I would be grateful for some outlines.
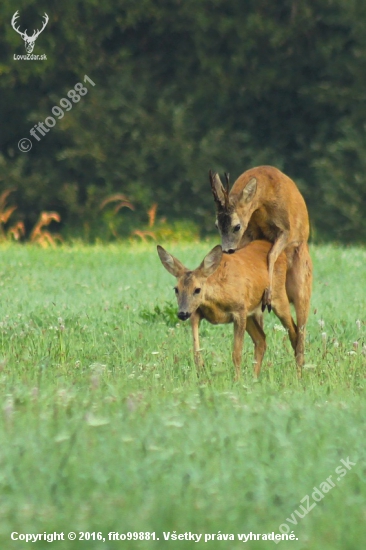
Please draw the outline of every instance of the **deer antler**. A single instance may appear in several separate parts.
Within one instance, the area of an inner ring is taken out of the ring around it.
[[[34,41],[44,29],[46,26],[49,20],[49,18],[47,14],[45,13],[43,17],[45,19],[41,30],[35,30],[32,36],[32,39],[34,36]]]
[[[210,170],[209,175],[211,186],[212,192],[216,203],[219,208],[223,209],[227,209],[229,206],[229,174],[225,173],[226,183],[226,190],[222,183],[218,174]]]
[[[19,16],[19,11],[16,11],[11,21],[11,24],[14,30],[20,34],[23,39],[27,36],[26,31],[23,33],[19,30],[19,26],[18,28],[15,26],[16,22],[16,20]]]
[[[213,173],[211,169],[209,171],[209,176],[211,187],[212,192],[214,197],[215,202],[219,205],[221,205],[221,201],[218,195],[216,187],[215,182],[216,173]]]
[[[225,172],[224,175],[225,175],[226,185],[226,191],[228,197],[229,195],[230,187],[229,182],[230,174]]]

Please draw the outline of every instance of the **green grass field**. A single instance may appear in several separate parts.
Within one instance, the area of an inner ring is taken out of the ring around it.
[[[0,470],[0,549],[49,548],[49,541],[30,543],[10,540],[10,533],[79,532],[102,533],[105,541],[52,542],[52,548],[189,548],[204,547],[234,549],[244,547],[237,534],[282,532],[293,531],[297,540],[280,542],[278,547],[318,550],[360,550],[366,547],[366,422],[366,249],[313,246],[314,284],[303,379],[298,381],[291,347],[274,314],[266,315],[267,351],[258,383],[252,379],[252,342],[246,335],[242,383],[235,384],[231,360],[232,326],[200,325],[206,373],[197,380],[191,349],[190,324],[178,323],[175,315],[174,279],[161,266],[154,245],[87,247],[64,247],[54,250],[5,245],[1,247],[0,381],[1,387]],[[196,267],[213,243],[170,245],[165,247],[190,267]],[[108,532],[154,532],[159,541],[108,541]],[[207,542],[164,541],[163,532],[217,535]],[[306,500],[331,476],[334,483],[317,505],[304,515],[301,504],[307,509]],[[277,548],[273,541],[253,540],[244,544],[250,548]],[[234,534],[235,541],[216,541],[219,534]],[[354,463],[339,474],[342,459]]]

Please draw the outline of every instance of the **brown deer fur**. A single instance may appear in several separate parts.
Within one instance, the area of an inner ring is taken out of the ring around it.
[[[262,310],[267,306],[270,311],[273,289],[273,277],[275,263],[281,252],[285,251],[287,258],[287,266],[286,287],[289,299],[295,306],[298,330],[298,339],[296,349],[297,364],[301,367],[304,361],[305,328],[309,313],[312,281],[312,264],[307,243],[309,236],[309,219],[305,202],[295,183],[288,177],[277,169],[270,166],[262,166],[245,171],[235,182],[229,192],[228,175],[225,189],[218,175],[210,173],[211,186],[217,207],[217,218],[216,223],[222,238],[223,251],[231,253],[256,239],[266,239],[273,243],[268,255],[269,284],[263,297]]]
[[[198,367],[202,366],[199,341],[199,324],[203,318],[213,324],[234,323],[234,343],[232,356],[236,372],[236,380],[240,379],[243,341],[245,330],[250,334],[255,347],[255,376],[259,375],[266,345],[264,332],[256,317],[261,305],[263,294],[269,283],[269,276],[267,266],[267,257],[271,247],[271,242],[257,240],[232,255],[223,254],[221,246],[216,246],[204,259],[198,268],[193,271],[188,270],[182,263],[160,246],[157,247],[160,259],[164,267],[177,278],[176,294],[178,303],[178,317],[182,320],[191,319],[195,362]],[[274,267],[273,280],[272,306],[275,313],[288,332],[293,349],[295,350],[297,339],[297,328],[291,316],[290,307],[285,285],[287,262],[285,254],[281,254]]]

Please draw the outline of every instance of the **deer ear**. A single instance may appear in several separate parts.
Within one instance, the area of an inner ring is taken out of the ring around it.
[[[223,254],[221,245],[217,245],[208,253],[198,268],[201,276],[208,277],[214,273],[218,267],[220,263],[222,258],[222,254]]]
[[[211,185],[212,192],[216,203],[224,207],[225,203],[225,194],[223,185],[218,174],[210,170],[209,172],[209,176]]]
[[[181,276],[187,270],[183,264],[173,256],[167,252],[164,248],[159,245],[157,247],[158,254],[161,261],[166,270],[174,276],[177,277]]]
[[[251,178],[245,187],[242,193],[242,200],[247,203],[251,201],[253,199],[257,189],[257,182],[256,178]]]

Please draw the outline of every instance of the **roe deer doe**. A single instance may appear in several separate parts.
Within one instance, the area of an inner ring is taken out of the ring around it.
[[[199,334],[199,323],[204,319],[213,324],[234,323],[234,344],[232,356],[236,372],[235,380],[239,380],[241,372],[240,368],[244,334],[246,329],[255,345],[255,376],[259,375],[266,345],[264,332],[256,317],[256,313],[260,310],[263,294],[269,283],[267,264],[267,257],[272,245],[266,241],[257,240],[252,242],[232,255],[223,254],[221,246],[215,246],[196,270],[190,271],[177,259],[159,246],[157,248],[160,259],[166,270],[177,278],[175,290],[178,303],[178,318],[182,320],[191,319],[195,364],[200,368],[203,363],[200,355]],[[292,347],[296,350],[297,328],[292,318],[285,285],[287,262],[285,254],[280,254],[274,267],[272,303],[273,310],[288,332]]]

